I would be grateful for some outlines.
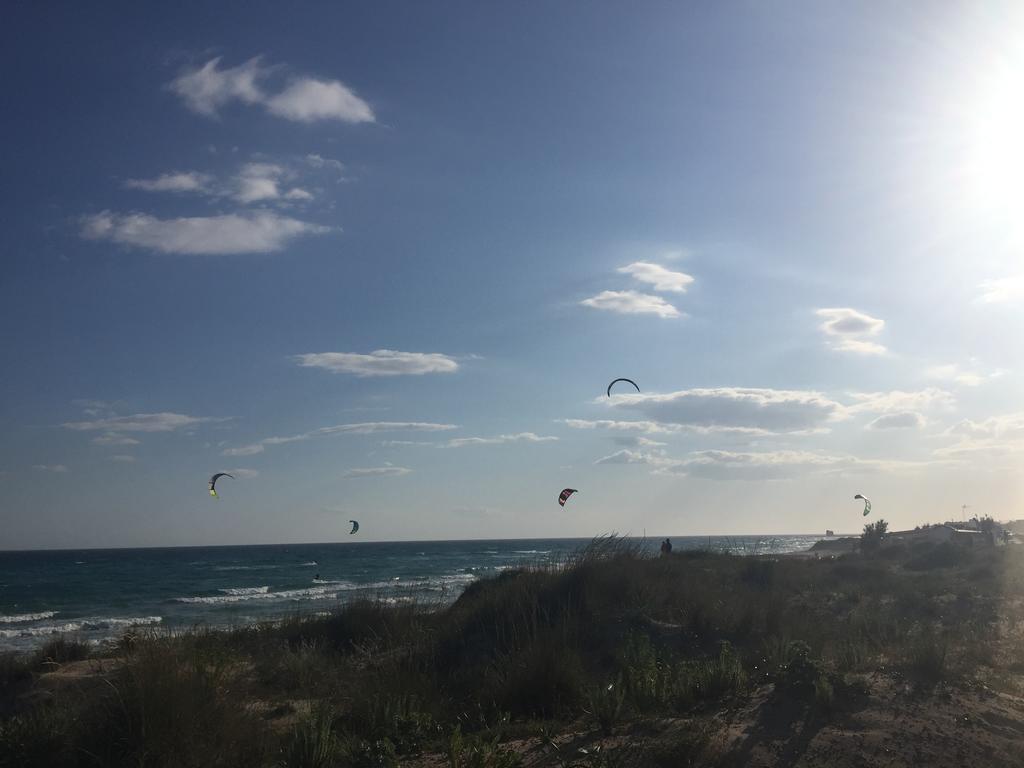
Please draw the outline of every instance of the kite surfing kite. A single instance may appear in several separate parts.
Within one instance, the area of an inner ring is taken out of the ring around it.
[[[559,505],[564,507],[566,502],[572,494],[578,492],[577,489],[567,488],[562,490],[558,498]]]
[[[216,484],[219,478],[225,476],[229,477],[231,479],[235,478],[231,475],[224,472],[220,472],[215,474],[210,478],[208,486],[210,495],[215,498],[219,498],[219,497],[216,491]]]
[[[856,500],[864,500],[864,507],[863,516],[867,516],[871,511],[871,502],[864,495],[857,493],[854,498]]]
[[[637,392],[639,393],[640,389],[638,385],[632,380],[628,378],[616,378],[608,385],[607,390],[607,396],[611,397],[611,390],[614,385],[619,382],[626,382],[633,385]]]
[[[357,533],[359,529],[359,525],[358,521],[354,520],[348,520],[352,524],[352,528],[350,532],[350,535]]]

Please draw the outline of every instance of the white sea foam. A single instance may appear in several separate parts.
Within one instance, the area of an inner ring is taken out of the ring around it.
[[[228,588],[217,590],[227,595],[234,595],[238,596],[245,595],[250,595],[263,594],[269,592],[269,586],[260,586],[258,587],[250,587]]]
[[[189,604],[206,604],[210,605],[225,604],[254,600],[290,600],[294,601],[303,600],[328,599],[336,597],[338,588],[322,586],[302,589],[285,590],[274,592],[251,592],[240,594],[224,594],[216,596],[199,596],[174,598],[173,602]]]
[[[219,566],[215,566],[213,570],[222,571],[241,571],[258,570],[277,569],[283,567],[283,566],[275,564],[267,564],[263,565],[241,565]]]
[[[107,632],[134,626],[152,626],[162,622],[162,616],[152,616],[148,617],[96,617],[84,618],[62,623],[53,623],[13,629],[0,629],[0,638],[37,637],[58,634],[85,632]]]
[[[37,621],[47,619],[57,615],[58,611],[43,611],[43,612],[19,614],[6,616],[0,614],[0,624],[10,624]]]

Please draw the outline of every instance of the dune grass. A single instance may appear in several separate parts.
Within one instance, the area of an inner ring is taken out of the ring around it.
[[[885,665],[901,669],[924,690],[995,663],[997,640],[1020,619],[1024,566],[1017,552],[936,553],[918,549],[896,558],[851,555],[833,559],[751,558],[691,551],[657,559],[646,555],[633,543],[612,537],[596,540],[558,568],[526,568],[471,584],[452,606],[436,610],[366,601],[341,606],[326,616],[297,618],[231,631],[136,635],[118,648],[123,663],[82,685],[58,687],[46,699],[26,695],[48,668],[81,658],[83,650],[70,641],[56,640],[28,661],[0,656],[0,765],[295,766],[386,766],[425,752],[441,755],[453,766],[512,766],[519,758],[501,740],[577,722],[609,735],[640,717],[703,718],[763,685],[811,717],[829,718],[863,692],[862,672]],[[660,746],[652,761],[705,752],[715,738],[699,728],[673,749]]]

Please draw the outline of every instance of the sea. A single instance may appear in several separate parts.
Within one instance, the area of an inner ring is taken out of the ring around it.
[[[128,630],[172,633],[192,628],[235,628],[259,622],[325,611],[360,598],[441,606],[453,602],[467,585],[514,567],[560,564],[589,543],[590,539],[517,540],[351,543],[87,550],[0,551],[0,651],[29,651],[60,635],[96,645],[111,642]],[[809,549],[822,535],[670,537],[675,550],[707,549],[742,555],[790,553]],[[655,554],[663,537],[651,537],[635,541]]]

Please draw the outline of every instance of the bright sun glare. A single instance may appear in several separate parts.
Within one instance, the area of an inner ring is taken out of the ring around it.
[[[971,201],[985,216],[1013,225],[1016,230],[1024,227],[1024,105],[1024,50],[1020,55],[1002,60],[976,97],[969,119],[967,192]]]

